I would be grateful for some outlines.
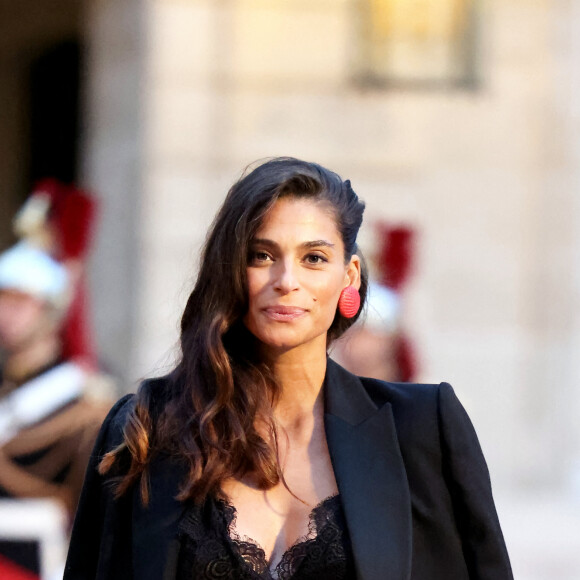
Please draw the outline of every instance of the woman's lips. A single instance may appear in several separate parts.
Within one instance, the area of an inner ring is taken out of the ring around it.
[[[308,311],[304,308],[289,306],[271,306],[263,309],[263,312],[270,318],[274,320],[284,322],[293,320],[302,316]]]

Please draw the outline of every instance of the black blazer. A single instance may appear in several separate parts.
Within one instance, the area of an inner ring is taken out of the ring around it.
[[[356,377],[329,359],[325,381],[325,426],[331,458],[345,514],[359,580],[508,580],[513,578],[492,496],[488,470],[472,424],[450,385],[397,384]],[[175,498],[184,470],[168,457],[159,457],[151,466],[151,501],[148,508],[142,507],[137,489],[118,500],[113,500],[111,488],[95,470],[101,456],[122,441],[122,429],[132,402],[129,394],[116,404],[103,424],[88,470],[73,530],[64,580],[174,580],[178,554],[177,526],[184,508]],[[155,388],[163,388],[166,379],[158,379]]]

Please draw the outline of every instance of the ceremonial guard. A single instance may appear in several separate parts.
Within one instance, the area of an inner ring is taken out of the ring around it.
[[[88,460],[99,428],[116,394],[111,378],[98,370],[86,314],[87,304],[83,281],[84,267],[94,216],[94,201],[84,193],[54,181],[44,181],[35,191],[16,217],[15,229],[21,241],[0,255],[0,500],[44,499],[52,500],[51,505],[60,506],[70,526],[75,512]],[[17,570],[40,573],[42,564],[37,545],[23,544],[16,525],[12,538],[9,530],[0,535],[0,578]],[[34,508],[35,518],[39,521],[48,514],[48,510]],[[9,513],[14,503],[0,501],[0,507]],[[18,509],[23,509],[28,502],[18,502]]]
[[[0,393],[0,497],[51,497],[61,501],[71,516],[75,510],[89,454],[100,424],[109,406],[109,395],[100,377],[95,382],[95,373],[80,362],[63,358],[60,332],[70,298],[70,279],[65,267],[25,240],[0,255],[0,348],[3,356]]]

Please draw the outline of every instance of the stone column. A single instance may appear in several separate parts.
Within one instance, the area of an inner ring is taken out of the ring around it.
[[[568,80],[565,103],[569,105],[565,109],[568,131],[567,135],[571,143],[570,165],[573,170],[568,186],[571,199],[572,229],[572,250],[569,261],[568,275],[570,282],[572,299],[569,314],[571,330],[571,338],[569,348],[568,367],[569,381],[563,397],[562,407],[567,410],[567,420],[561,432],[562,440],[569,453],[567,460],[569,482],[575,494],[576,499],[580,502],[580,332],[580,6],[576,1],[567,3],[572,16],[567,20],[568,29],[565,37],[569,42],[560,47],[561,56],[569,54],[568,67],[561,72],[560,79],[565,84]]]
[[[90,282],[99,352],[104,364],[122,379],[121,391],[132,389],[131,362],[136,342],[135,327],[137,308],[136,301],[142,268],[140,260],[140,232],[142,189],[142,160],[144,87],[143,76],[145,34],[146,2],[139,0],[94,0],[88,4],[85,21],[87,45],[87,76],[84,117],[86,121],[84,146],[81,151],[82,167],[82,182],[100,199],[100,216],[96,247],[90,269]]]

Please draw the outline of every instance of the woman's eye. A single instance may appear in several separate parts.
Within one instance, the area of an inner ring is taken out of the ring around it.
[[[268,253],[260,251],[256,251],[252,253],[251,252],[250,261],[251,262],[258,262],[256,263],[265,262],[271,259]]]
[[[321,264],[327,261],[325,258],[317,254],[310,254],[306,256],[306,263],[315,265],[317,264]]]

